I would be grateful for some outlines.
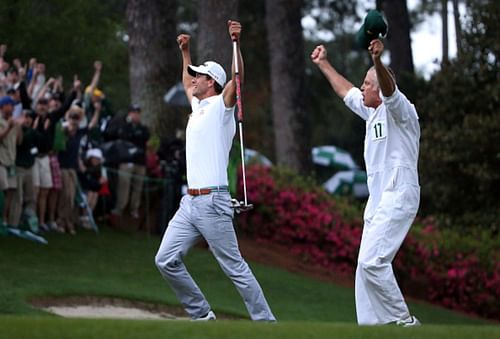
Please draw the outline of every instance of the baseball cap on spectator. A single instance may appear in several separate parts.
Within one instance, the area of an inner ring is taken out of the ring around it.
[[[102,161],[104,161],[104,158],[101,149],[97,148],[91,148],[93,149],[89,149],[86,153],[86,159],[88,159],[92,157],[94,157]]]
[[[83,108],[83,104],[82,100],[78,99],[76,99],[72,102],[71,106],[76,106],[80,108]]]
[[[11,98],[11,97],[7,95],[0,98],[0,107],[2,107],[9,104],[14,106],[16,105],[16,101]]]
[[[224,87],[226,80],[226,73],[221,65],[213,61],[207,61],[199,66],[188,65],[188,72],[193,78],[197,74],[201,74],[208,75],[212,78],[222,87]]]
[[[91,86],[87,86],[85,89],[85,93],[87,94],[91,94],[90,93],[95,96],[101,98],[104,96],[104,93],[100,90],[97,88],[96,88],[91,92]]]
[[[139,105],[135,104],[131,104],[129,107],[128,112],[136,112],[140,113],[141,111],[141,107]]]
[[[6,93],[9,95],[14,94],[18,89],[19,91],[20,85],[19,81],[18,83],[17,83],[13,85],[8,88]]]

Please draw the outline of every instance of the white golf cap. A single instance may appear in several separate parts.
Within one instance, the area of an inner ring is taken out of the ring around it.
[[[104,158],[101,150],[97,148],[91,148],[93,149],[89,149],[86,153],[86,157],[87,159],[93,157],[100,159],[102,162],[104,159]]]
[[[197,72],[199,74],[209,75],[212,78],[222,87],[224,87],[226,80],[226,73],[221,65],[213,61],[208,61],[198,66],[188,65],[188,73],[192,76],[196,76]]]

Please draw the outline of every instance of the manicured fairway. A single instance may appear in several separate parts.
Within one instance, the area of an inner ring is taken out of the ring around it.
[[[354,300],[353,290],[304,277],[271,267],[250,263],[264,290],[270,304],[280,322],[276,324],[256,324],[246,321],[219,321],[214,324],[195,324],[183,321],[70,320],[52,316],[29,305],[28,301],[31,297],[80,295],[109,296],[161,304],[179,305],[176,299],[157,271],[153,260],[160,238],[139,233],[120,233],[104,229],[98,236],[92,233],[81,233],[74,237],[53,234],[48,236],[49,245],[45,246],[11,237],[0,237],[0,338],[179,338],[183,337],[198,338],[210,337],[227,338],[249,337],[298,338],[334,337],[345,338],[385,338],[403,336],[407,338],[487,338],[500,337],[500,326],[423,303],[410,303],[410,308],[426,326],[419,329],[402,329],[391,326],[372,328],[361,328],[355,325]],[[186,264],[204,292],[215,311],[246,318],[247,314],[241,299],[229,280],[225,277],[209,252],[201,249],[194,249],[189,255]]]

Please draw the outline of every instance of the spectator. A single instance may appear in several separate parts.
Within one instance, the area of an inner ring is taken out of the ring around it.
[[[159,144],[150,139],[147,143],[146,158],[146,172],[148,177],[159,178],[163,177],[163,175],[160,163],[160,159],[157,151]]]
[[[6,93],[8,88],[7,87],[7,80],[6,73],[10,66],[9,63],[4,60],[4,56],[7,50],[7,45],[3,44],[1,45],[0,46],[0,97],[3,97]]]
[[[50,189],[54,186],[53,175],[54,169],[51,170],[51,163],[50,156],[53,149],[55,132],[57,123],[64,115],[71,105],[71,103],[75,100],[80,89],[81,84],[79,80],[75,79],[73,85],[73,89],[71,93],[65,101],[63,105],[54,111],[49,112],[47,99],[43,98],[39,99],[36,105],[36,110],[37,116],[34,123],[34,128],[41,133],[43,137],[38,146],[38,152],[34,167],[34,176],[35,194],[37,198],[37,210],[40,226],[44,230],[50,229],[45,222],[46,220],[47,200]],[[56,175],[54,179],[61,180]],[[52,225],[54,229],[58,225]]]
[[[45,83],[46,76],[45,75],[45,65],[41,63],[37,63],[34,67],[33,76],[30,83],[28,87],[28,92],[31,98],[35,98],[35,105],[37,100],[37,99],[41,98],[39,94],[43,87]]]
[[[186,165],[185,140],[181,139],[183,136],[183,131],[177,131],[175,138],[169,138],[165,137],[161,139],[160,146],[157,153],[159,157],[162,170],[162,174],[165,179],[164,181],[158,213],[158,228],[161,234],[164,232],[169,220],[173,217],[179,206],[179,203],[182,197],[182,186],[186,184]]]
[[[103,166],[104,158],[101,150],[97,148],[87,150],[84,161],[80,165],[80,169],[78,173],[78,177],[81,187],[84,192],[91,211],[94,211],[98,201],[99,193],[107,180]],[[84,219],[88,221],[88,218]]]
[[[10,74],[9,74],[11,85],[7,92],[16,102],[15,109],[14,107],[13,117],[16,119],[22,116],[23,109],[30,109],[32,101],[28,94],[25,79],[26,72],[18,58],[13,61],[15,68],[10,70]]]
[[[15,222],[12,217],[12,213],[9,214],[14,191],[16,187],[15,167],[16,153],[16,146],[22,139],[22,132],[20,126],[12,117],[15,101],[9,96],[5,96],[0,99],[0,108],[1,112],[0,121],[0,189],[5,195],[3,210],[2,212],[3,222],[9,225],[13,225]]]
[[[98,87],[102,69],[102,63],[99,61],[94,61],[94,74],[90,85],[85,90],[83,102],[86,115],[86,119],[90,119],[94,115],[94,111],[98,109],[100,112],[98,122],[94,128],[89,129],[88,138],[89,148],[97,147],[104,141],[104,137],[103,133],[106,129],[108,124],[112,117],[112,113],[109,107],[109,104],[103,92]]]
[[[118,139],[131,142],[135,147],[133,151],[134,156],[126,162],[120,163],[119,168],[117,194],[117,200],[111,216],[112,222],[116,222],[117,218],[121,215],[128,203],[130,194],[130,212],[133,218],[139,218],[139,210],[143,185],[143,179],[146,173],[146,144],[150,136],[149,129],[141,123],[141,108],[137,105],[130,105],[126,118],[120,117],[116,118],[111,122],[107,132],[110,138],[115,140]]]
[[[13,200],[11,209],[12,217],[15,223],[12,225],[19,225],[23,210],[32,218],[36,218],[36,207],[35,196],[33,181],[33,167],[35,160],[36,153],[38,152],[37,145],[42,136],[39,132],[32,128],[33,122],[36,115],[34,111],[30,110],[24,110],[22,117],[22,142],[17,146],[16,161],[17,185]],[[36,227],[38,223],[37,218],[35,221]]]
[[[48,195],[48,218],[47,225],[50,229],[60,231],[61,229],[57,226],[56,219],[56,214],[58,207],[58,202],[62,187],[61,171],[58,156],[58,152],[66,149],[66,136],[64,132],[62,118],[56,122],[54,132],[53,145],[49,156],[49,160],[52,180],[52,186]],[[59,88],[59,80],[53,79],[51,87],[51,91],[50,98],[48,102],[49,112],[57,112],[63,105],[62,99],[64,98],[64,92],[62,92],[62,88]]]
[[[74,234],[76,233],[75,228],[76,221],[75,198],[77,186],[77,171],[79,167],[79,159],[80,143],[83,136],[87,133],[88,129],[96,124],[96,118],[93,118],[88,127],[80,128],[79,125],[85,114],[81,107],[74,105],[69,110],[66,115],[66,122],[64,125],[64,130],[66,137],[66,145],[65,149],[59,152],[58,157],[61,168],[62,184],[62,190],[58,205],[59,217],[58,221],[59,227],[59,231]]]

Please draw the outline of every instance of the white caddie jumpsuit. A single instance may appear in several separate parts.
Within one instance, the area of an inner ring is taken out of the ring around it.
[[[369,197],[364,214],[364,226],[356,271],[355,292],[357,319],[360,325],[384,324],[408,318],[410,314],[392,270],[392,262],[407,234],[418,210],[420,195],[420,189],[417,170],[420,130],[417,113],[414,106],[398,89],[389,97],[382,97],[383,103],[375,109],[364,106],[361,91],[357,88],[352,88],[344,98],[345,104],[354,112],[366,121],[366,132],[364,144],[364,157],[367,169]]]

